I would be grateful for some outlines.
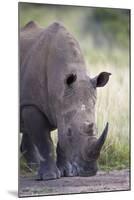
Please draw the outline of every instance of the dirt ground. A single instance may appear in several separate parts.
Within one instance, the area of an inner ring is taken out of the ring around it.
[[[20,197],[27,196],[51,195],[58,194],[63,194],[84,193],[90,192],[105,191],[110,191],[129,190],[130,188],[130,182],[129,177],[130,174],[128,169],[124,169],[126,170],[122,170],[118,171],[118,170],[107,172],[102,171],[98,172],[96,176],[88,177],[69,177],[61,178],[56,180],[42,181],[36,181],[35,182],[34,177],[20,177],[19,194]]]

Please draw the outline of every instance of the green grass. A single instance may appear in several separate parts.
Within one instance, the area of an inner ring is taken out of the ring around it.
[[[109,132],[108,137],[104,146],[101,152],[99,162],[100,168],[105,170],[116,169],[129,168],[129,153],[130,149],[129,144],[129,102],[129,51],[127,47],[129,35],[127,34],[122,35],[122,32],[117,32],[119,40],[119,43],[116,44],[111,41],[109,46],[105,45],[105,41],[102,47],[95,46],[93,39],[93,35],[90,34],[90,32],[84,34],[83,29],[84,20],[87,13],[88,16],[92,15],[92,9],[88,10],[76,9],[65,9],[65,7],[60,9],[55,8],[51,9],[47,7],[43,6],[44,7],[39,6],[37,7],[26,4],[21,4],[20,11],[20,26],[22,26],[31,20],[35,20],[41,25],[45,27],[54,21],[62,21],[71,33],[76,37],[79,42],[85,57],[87,68],[92,78],[93,77],[102,71],[108,71],[112,73],[109,83],[103,88],[98,88],[98,95],[96,107],[96,121],[98,129],[98,136],[100,135],[107,121],[109,122]],[[22,155],[21,162],[21,168],[25,171],[31,171],[27,167]],[[52,136],[55,147],[57,143],[57,133],[55,130]],[[120,37],[127,45],[125,46],[117,45],[120,43]],[[113,27],[114,25],[114,21],[111,21]],[[110,22],[108,22],[108,26],[110,26]],[[124,26],[123,22],[120,26]],[[105,34],[103,40],[105,38]]]

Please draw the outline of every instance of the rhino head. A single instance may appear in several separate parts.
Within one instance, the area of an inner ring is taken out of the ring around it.
[[[108,122],[106,125],[102,133],[99,138],[96,137],[97,133],[97,130],[95,122],[95,112],[96,92],[96,88],[105,86],[109,79],[110,73],[106,72],[103,72],[91,80],[87,75],[82,77],[79,73],[75,74],[71,74],[67,76],[64,82],[65,86],[64,93],[62,99],[61,112],[61,116],[58,129],[59,133],[59,140],[57,150],[58,160],[58,164],[63,176],[88,176],[95,175],[97,171],[97,160],[99,157],[101,149],[105,141],[108,131]]]
[[[58,168],[60,169],[62,176],[86,176],[95,175],[97,171],[97,161],[102,147],[105,141],[107,135],[108,129],[108,122],[103,132],[99,138],[96,137],[97,133],[97,130],[95,122],[95,108],[97,88],[105,86],[107,83],[111,74],[107,72],[102,72],[94,78],[90,78],[86,71],[83,55],[79,46],[78,42],[74,39],[72,35],[68,33],[64,27],[60,28],[56,29],[57,31],[54,38],[52,47],[50,48],[48,60],[49,69],[48,70],[48,76],[51,77],[48,83],[48,88],[51,98],[50,100],[51,104],[49,107],[53,110],[52,115],[53,121],[55,121],[55,125],[58,129],[57,161]]]

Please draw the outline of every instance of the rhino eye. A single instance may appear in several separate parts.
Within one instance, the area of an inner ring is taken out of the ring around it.
[[[75,82],[77,78],[76,74],[72,74],[68,75],[68,76],[66,80],[66,84],[69,86],[74,82]]]

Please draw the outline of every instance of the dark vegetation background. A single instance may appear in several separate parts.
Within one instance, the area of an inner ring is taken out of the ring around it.
[[[130,53],[129,51],[130,45],[129,31],[130,27],[129,23],[130,19],[130,11],[126,9],[98,8],[69,6],[40,4],[24,3],[19,3],[19,21],[20,27],[24,26],[28,22],[32,20],[36,21],[40,26],[46,27],[54,21],[61,21],[65,26],[75,37],[79,42],[85,57],[87,68],[92,77],[102,71],[108,71],[112,73],[109,84],[104,88],[98,90],[98,96],[96,108],[96,118],[99,134],[108,120],[110,124],[109,136],[106,143],[102,151],[99,162],[100,168],[106,170],[128,168],[129,166],[129,71],[130,65],[129,61]],[[21,166],[22,171],[30,171],[23,158],[20,154]],[[55,146],[57,142],[57,133],[55,130],[52,135]]]

